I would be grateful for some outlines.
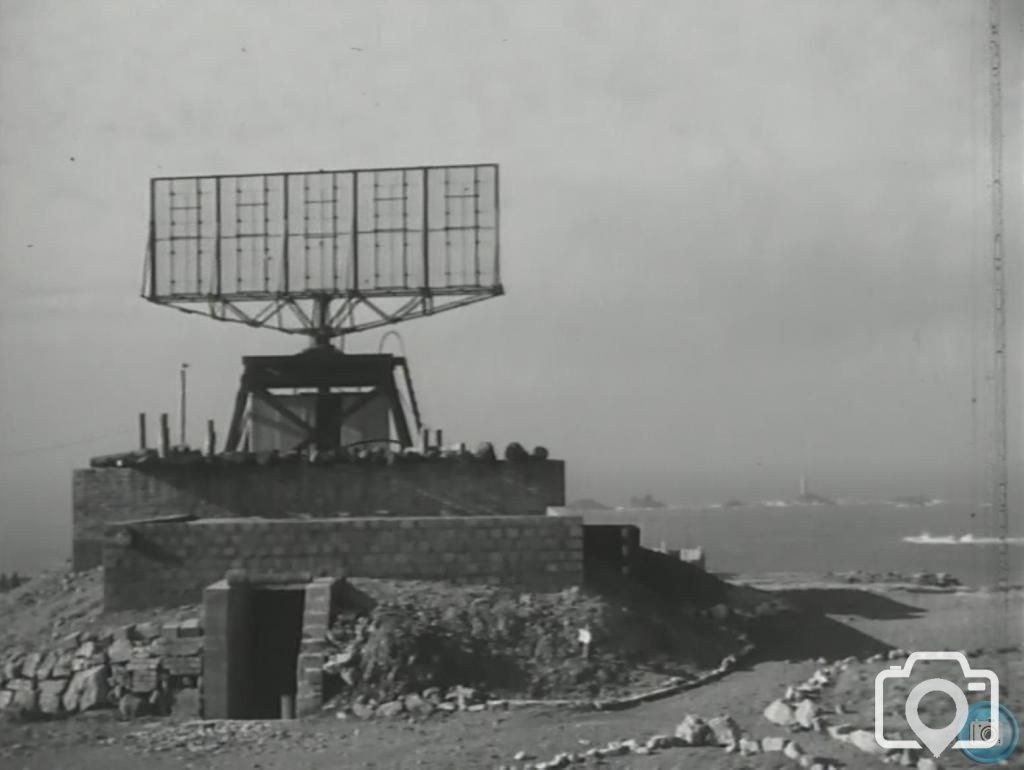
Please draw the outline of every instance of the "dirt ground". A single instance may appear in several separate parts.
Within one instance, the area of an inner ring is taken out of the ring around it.
[[[728,712],[753,737],[780,736],[794,737],[809,754],[826,757],[847,767],[869,770],[890,766],[820,733],[803,732],[795,736],[763,719],[763,707],[815,671],[819,655],[834,661],[851,654],[860,657],[897,647],[908,650],[963,649],[974,653],[972,664],[995,669],[1001,678],[1004,702],[1020,717],[1024,712],[1024,668],[1020,646],[1024,639],[1024,593],[1014,592],[1008,600],[985,592],[911,592],[882,586],[852,587],[806,583],[770,587],[806,609],[804,614],[790,619],[791,627],[763,629],[765,644],[760,659],[716,682],[680,695],[619,712],[569,712],[550,709],[456,714],[417,722],[358,721],[329,714],[309,721],[251,724],[243,734],[206,738],[166,721],[120,723],[105,715],[44,724],[0,726],[0,769],[9,770],[133,770],[142,763],[152,770],[179,768],[235,770],[434,768],[470,769],[523,766],[512,757],[524,750],[540,759],[617,740],[670,733],[687,712],[709,717]],[[774,770],[800,766],[778,753],[743,757],[710,748],[673,748],[651,755],[603,759],[601,767],[645,770],[679,768]],[[847,715],[829,717],[871,729],[873,678],[890,662],[853,663],[821,698],[824,706],[840,703]],[[143,751],[169,735],[186,737],[181,746],[158,752]],[[937,725],[946,704],[925,702],[925,722]],[[977,766],[952,751],[941,759],[944,768]],[[888,707],[897,708],[901,691],[896,690]],[[1013,758],[1024,767],[1024,752]]]

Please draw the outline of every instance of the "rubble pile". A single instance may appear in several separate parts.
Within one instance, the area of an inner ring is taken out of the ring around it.
[[[415,695],[437,705],[450,699],[439,695],[461,686],[499,698],[601,697],[623,693],[654,676],[660,681],[717,665],[723,652],[739,652],[745,640],[733,629],[701,614],[698,610],[678,605],[654,607],[644,602],[619,602],[575,588],[552,594],[521,594],[508,589],[486,586],[464,586],[440,591],[395,581],[352,581],[380,597],[374,607],[356,611],[343,608],[335,613],[328,640],[332,646],[325,665],[325,695],[353,707],[374,708]]]
[[[70,632],[47,651],[12,650],[0,660],[0,712],[19,719],[55,718],[100,708],[117,708],[123,718],[174,713],[187,716],[197,716],[199,712],[199,691],[202,663],[202,630],[198,619],[194,618],[167,624],[145,623],[123,626],[105,634]]]

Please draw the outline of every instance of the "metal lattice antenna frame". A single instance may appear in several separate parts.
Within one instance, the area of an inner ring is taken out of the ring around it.
[[[142,295],[148,301],[216,319],[313,337],[320,344],[350,334],[461,307],[504,294],[500,274],[499,223],[499,172],[496,164],[485,164],[159,178],[150,182],[150,223]]]

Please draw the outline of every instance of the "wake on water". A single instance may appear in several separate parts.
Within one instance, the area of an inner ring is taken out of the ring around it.
[[[1009,537],[1005,538],[985,536],[979,537],[969,533],[960,536],[950,535],[934,536],[927,532],[902,538],[904,542],[923,545],[999,545],[1005,543],[1009,545],[1019,546],[1024,545],[1024,537]]]

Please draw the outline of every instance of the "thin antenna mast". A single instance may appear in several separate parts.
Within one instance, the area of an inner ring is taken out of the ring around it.
[[[1009,554],[1008,547],[1009,525],[1008,488],[1007,367],[1006,362],[1007,346],[1004,242],[1003,193],[1003,121],[1001,27],[1001,0],[989,0],[989,19],[991,162],[992,255],[994,305],[993,325],[994,359],[993,381],[994,389],[994,477],[993,512],[996,517],[999,537],[998,585],[1006,604],[1009,600]],[[1002,615],[1005,621],[1009,606]]]

